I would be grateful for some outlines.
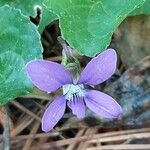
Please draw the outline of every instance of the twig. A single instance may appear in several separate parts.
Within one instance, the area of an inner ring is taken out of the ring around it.
[[[3,136],[3,150],[10,150],[10,140],[9,125],[9,119],[6,106],[4,106],[3,109],[4,113],[2,114],[4,115],[3,120],[4,120],[3,123],[3,129],[4,127]]]
[[[62,60],[62,56],[57,56],[53,57],[47,58],[47,60],[52,61],[61,61]]]
[[[32,138],[28,138],[23,148],[23,150],[29,150],[31,145],[33,141],[33,139]],[[31,134],[35,134],[37,131],[40,125],[40,122],[36,122],[38,121],[34,122],[34,125],[29,135]]]
[[[76,145],[76,143],[72,143],[74,144],[70,144],[66,150],[73,150]],[[78,137],[82,136],[85,130],[86,129],[82,129],[77,133],[76,137]]]
[[[150,148],[150,144],[125,144],[123,145],[108,145],[100,147],[103,149],[101,150],[149,150]],[[85,150],[100,150],[99,146],[98,148],[88,148]]]
[[[42,145],[38,145],[39,148],[42,149],[47,149],[52,147],[57,146],[57,147],[66,145],[74,143],[83,142],[85,141],[90,144],[91,143],[97,143],[97,139],[98,140],[101,142],[123,141],[128,139],[131,138],[135,139],[148,138],[150,137],[150,133],[132,133],[134,134],[116,135],[118,136],[107,137],[106,135],[102,134],[96,134],[91,137],[87,136],[84,136],[78,137],[62,140],[57,141],[53,142],[46,143]],[[36,150],[37,147],[32,147],[31,150]],[[109,135],[108,133],[107,135]]]
[[[26,108],[22,105],[20,104],[16,101],[12,101],[11,103],[15,106],[21,110],[35,119],[40,122],[41,120],[42,119],[31,111]]]
[[[18,141],[21,140],[25,140],[29,138],[35,139],[39,138],[43,138],[56,137],[60,135],[62,133],[56,132],[51,132],[53,133],[49,132],[51,133],[43,133],[33,134],[23,135],[15,136],[11,137],[11,141],[12,143],[16,143],[17,139]]]
[[[97,131],[97,129],[95,128],[91,128],[87,129],[87,130],[84,135],[85,136],[87,136],[92,137]],[[89,145],[85,142],[81,142],[78,147],[77,150],[86,149],[86,147]]]
[[[28,117],[30,116],[26,116],[23,118],[22,119],[18,125],[17,124],[16,128],[11,131],[11,137],[13,137],[17,135],[22,131],[29,125],[33,122],[34,118]]]

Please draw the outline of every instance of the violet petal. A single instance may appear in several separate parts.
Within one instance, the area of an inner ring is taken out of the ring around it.
[[[29,62],[26,66],[27,74],[28,72],[29,77],[35,86],[36,86],[41,90],[48,92],[53,92],[65,84],[73,83],[72,82],[72,78],[70,73],[64,66],[54,62],[43,60],[36,60]]]
[[[48,107],[45,112],[42,119],[42,130],[45,132],[47,132],[54,128],[54,127],[61,118],[63,115],[65,111],[66,105],[66,101],[64,96],[63,96],[56,98]]]
[[[95,90],[86,90],[86,93],[85,102],[88,108],[90,109],[97,114],[103,117],[108,118],[116,118],[120,116],[122,112],[122,110],[120,106],[113,98],[106,94]]]
[[[114,74],[116,68],[117,56],[115,50],[111,49],[107,49],[109,50],[106,50],[90,61],[82,72],[78,82],[78,84],[84,83],[85,84],[92,85],[96,85],[101,83],[105,81],[113,75],[111,74]]]
[[[67,102],[69,103],[67,103],[69,107],[72,111],[73,114],[77,116],[77,118],[84,118],[85,116],[85,104],[83,98],[84,97],[74,97],[74,99],[70,101]]]

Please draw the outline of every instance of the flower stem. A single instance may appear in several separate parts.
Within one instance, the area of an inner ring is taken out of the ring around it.
[[[78,80],[80,72],[81,69],[80,64],[78,60],[75,56],[75,53],[74,53],[72,48],[68,46],[64,40],[60,37],[58,37],[58,41],[59,41],[63,48],[62,56],[63,54],[62,60],[62,64],[72,73],[73,79],[74,84],[76,84]]]
[[[62,62],[63,60],[63,59],[67,59],[68,62],[73,62],[73,55],[72,50],[66,43],[62,38],[63,37],[58,37],[58,40],[60,44],[61,44],[63,48],[63,52],[62,53],[63,57]]]

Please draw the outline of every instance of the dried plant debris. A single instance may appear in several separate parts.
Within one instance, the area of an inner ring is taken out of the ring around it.
[[[123,110],[123,114],[122,118],[123,122],[122,124],[126,126],[127,125],[132,125],[136,126],[140,125],[149,124],[150,122],[149,118],[150,118],[150,71],[150,56],[147,56],[138,63],[132,67],[127,70],[121,77],[120,79],[115,82],[106,89],[107,93],[108,93],[113,97],[118,100],[119,104],[121,105]]]

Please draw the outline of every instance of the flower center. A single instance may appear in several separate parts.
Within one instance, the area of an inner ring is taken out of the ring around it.
[[[84,93],[83,87],[84,88],[82,84],[78,85],[68,84],[66,85],[64,85],[63,88],[63,95],[65,95],[66,100],[70,100],[69,101],[73,100],[73,99],[75,96],[80,97],[84,97],[85,94]]]

